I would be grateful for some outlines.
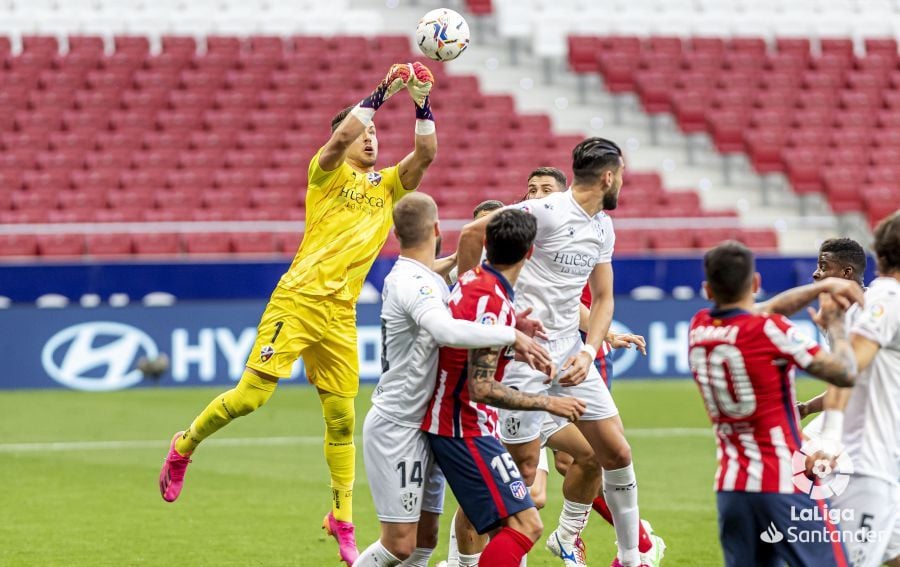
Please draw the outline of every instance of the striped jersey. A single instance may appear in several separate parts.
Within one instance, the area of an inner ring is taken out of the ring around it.
[[[439,354],[436,386],[422,425],[423,431],[442,436],[463,437],[497,436],[497,410],[485,404],[471,401],[468,390],[468,350],[441,346]],[[507,279],[486,262],[461,276],[450,297],[450,310],[455,318],[479,322],[486,325],[516,326],[513,290]],[[500,382],[507,364],[513,357],[512,348],[504,348],[501,352],[494,378]]]
[[[723,311],[702,309],[691,320],[689,339],[691,368],[716,434],[718,468],[715,479],[715,490],[728,492],[794,493],[792,456],[802,445],[794,386],[794,367],[808,367],[820,347],[781,315],[752,314],[738,309]]]

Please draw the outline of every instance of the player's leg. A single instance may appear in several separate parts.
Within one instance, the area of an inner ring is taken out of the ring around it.
[[[314,338],[316,325],[325,325],[325,313],[315,305],[300,305],[282,288],[276,288],[261,318],[257,331],[257,338],[249,356],[244,373],[236,386],[213,399],[184,432],[175,435],[160,475],[159,484],[163,498],[170,502],[177,499],[183,486],[184,475],[190,456],[202,441],[238,417],[245,416],[265,404],[275,390],[279,378],[288,377],[295,361]]]
[[[724,557],[725,567],[781,567],[783,563],[776,553],[773,545],[762,541],[759,535],[768,527],[757,521],[756,507],[763,505],[761,494],[718,492],[717,503],[719,527],[719,537]]]
[[[494,437],[454,438],[429,435],[433,453],[468,520],[479,534],[489,533],[502,525],[505,519],[529,508],[536,512],[520,473],[505,448]],[[498,543],[493,538],[484,550],[495,546],[498,551],[505,549],[517,553],[521,543],[527,542],[529,550],[533,543],[532,534],[517,533],[503,535]],[[482,554],[481,565],[518,566],[527,549],[513,563],[488,561]],[[509,532],[515,532],[510,528],[504,528]]]
[[[547,457],[547,452],[545,448],[541,448],[534,481],[529,487],[529,492],[538,510],[542,510],[546,503],[547,493],[547,483],[549,472],[549,465]]]
[[[600,473],[593,449],[578,429],[564,420],[556,419],[556,427],[548,432],[547,446],[571,456],[573,461],[566,467],[563,485],[564,503],[560,513],[558,527],[548,536],[546,544],[549,550],[556,556],[564,559],[569,558],[566,564],[581,565],[575,559],[584,555],[583,545],[580,541],[580,535],[584,529],[589,517],[593,500],[599,489]]]
[[[327,308],[330,314],[326,335],[306,350],[304,357],[309,382],[316,386],[320,398],[325,426],[324,453],[330,473],[332,504],[331,511],[323,521],[323,528],[337,539],[343,560],[352,563],[356,553],[352,506],[352,497],[355,478],[355,447],[353,437],[355,426],[355,398],[358,391],[359,377],[355,312],[352,305],[345,302],[329,301]]]
[[[463,510],[458,508],[454,516],[452,524],[453,541],[456,548],[455,553],[451,553],[448,557],[448,567],[473,567],[479,564],[481,553],[489,541],[488,535],[479,534],[466,516]]]
[[[880,565],[885,559],[893,559],[886,554],[896,524],[898,503],[891,497],[896,495],[895,487],[885,481],[871,477],[854,475],[850,479],[844,492],[832,499],[830,509],[842,511],[841,531],[850,531],[862,537],[845,539],[846,551],[853,565]],[[852,520],[843,520],[844,511],[852,511]]]
[[[536,542],[541,536],[543,527],[536,507],[531,507],[514,514],[503,521],[503,527],[493,535],[481,555],[480,564],[504,567],[518,567]]]
[[[439,513],[428,512],[423,510],[419,521],[417,530],[415,548],[408,558],[401,563],[401,567],[427,567],[438,541],[439,521],[440,517]]]
[[[395,424],[372,409],[366,416],[363,426],[363,449],[366,472],[378,518],[381,523],[381,537],[360,554],[354,565],[365,567],[398,565],[413,556],[418,546],[417,539],[422,529],[433,529],[436,538],[437,525],[434,517],[440,514],[443,506],[443,475],[433,465],[426,439],[420,430]],[[423,506],[430,511],[426,519],[427,526],[419,527],[420,515]]]

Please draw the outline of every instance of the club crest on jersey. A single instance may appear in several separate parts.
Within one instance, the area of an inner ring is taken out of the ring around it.
[[[506,433],[509,437],[513,437],[517,435],[521,424],[519,419],[515,417],[510,416],[505,419],[504,424],[504,429]]]
[[[498,322],[497,316],[492,313],[484,313],[479,320],[480,323],[484,325],[496,325]]]
[[[275,353],[275,348],[271,345],[266,345],[261,348],[260,354],[260,358],[261,362],[267,362]]]
[[[527,494],[527,488],[522,481],[517,480],[511,483],[509,487],[513,497],[519,500],[523,500]]]
[[[367,179],[373,186],[377,186],[382,182],[382,177],[380,173],[376,172],[369,172],[367,175]]]
[[[407,513],[411,513],[417,508],[418,504],[418,497],[415,493],[411,492],[407,492],[400,496],[401,504]]]
[[[568,236],[571,237],[569,238],[574,237],[575,233],[576,232],[574,227],[570,226],[569,228],[568,226]]]

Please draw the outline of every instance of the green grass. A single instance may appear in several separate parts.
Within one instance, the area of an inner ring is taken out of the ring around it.
[[[5,487],[0,516],[0,565],[338,565],[335,543],[323,536],[319,522],[329,508],[328,477],[319,438],[323,431],[317,397],[311,388],[283,386],[262,410],[235,422],[196,452],[183,495],[176,504],[165,504],[158,494],[157,477],[171,434],[187,425],[219,389],[135,390],[99,395],[66,391],[9,392],[0,394],[0,482]],[[695,387],[690,381],[637,381],[616,383],[614,393],[630,436],[639,480],[641,514],[668,543],[665,565],[696,567],[721,564],[712,483],[715,468],[713,436],[690,430],[661,435],[657,428],[706,428],[708,423]],[[380,533],[360,456],[357,465],[355,516],[359,546],[366,547]],[[595,514],[584,535],[592,565],[608,565],[614,555],[613,529]],[[10,444],[142,440],[148,443],[116,448],[14,447]],[[548,529],[554,528],[561,504],[559,476],[552,472],[543,518]],[[236,445],[216,443],[216,438],[293,437],[282,444]],[[446,556],[447,520],[456,506],[448,492],[447,512],[433,563]],[[530,566],[557,565],[540,543],[529,556]],[[357,402],[359,432],[371,389],[365,387]],[[820,389],[816,384],[798,383],[801,398]]]

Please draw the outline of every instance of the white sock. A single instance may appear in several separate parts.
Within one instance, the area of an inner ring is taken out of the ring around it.
[[[411,555],[399,565],[402,567],[428,567],[429,560],[434,550],[433,548],[427,548],[417,547]]]
[[[456,518],[458,511],[458,509],[454,514],[450,522],[448,552],[447,562],[447,567],[459,567],[459,552],[455,528]]]
[[[564,499],[564,504],[559,519],[559,525],[557,532],[561,540],[567,543],[573,543],[585,527],[592,508],[591,504],[583,504]]]
[[[603,471],[603,485],[605,498],[613,518],[619,552],[618,556],[621,563],[626,567],[639,564],[639,552],[638,548],[640,515],[639,514],[637,485],[633,465],[629,465],[620,469]]]
[[[401,564],[401,561],[387,550],[384,547],[379,540],[372,544],[361,553],[358,558],[353,564],[353,567],[393,567]]]
[[[481,553],[473,554],[474,555],[459,554],[458,559],[458,563],[459,567],[473,567],[478,566],[479,561]]]

